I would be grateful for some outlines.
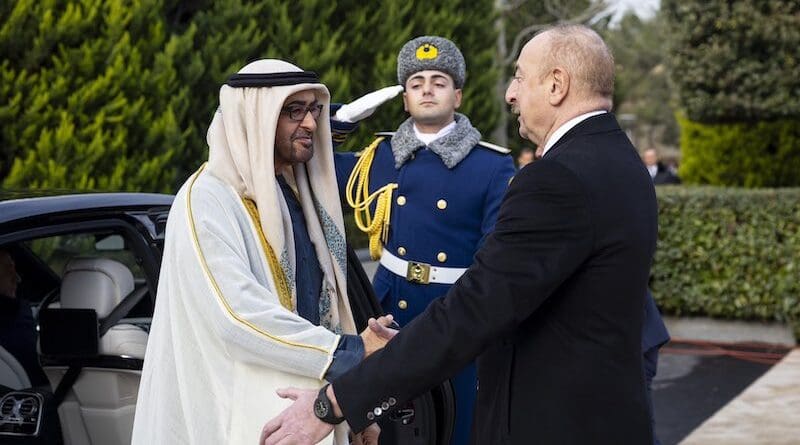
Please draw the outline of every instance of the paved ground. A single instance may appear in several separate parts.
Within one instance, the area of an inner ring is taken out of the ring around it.
[[[656,429],[662,445],[672,445],[677,444],[702,423],[730,401],[771,368],[771,364],[759,363],[729,356],[692,355],[689,350],[697,347],[689,344],[669,343],[662,351],[659,363],[658,374],[654,382],[654,400],[656,419]],[[746,348],[750,351],[774,353],[781,356],[787,352],[786,348],[776,348],[762,347]],[[709,350],[697,348],[697,354],[706,354]]]
[[[758,444],[781,445],[800,445],[800,367],[800,349],[794,349],[779,362],[735,398],[707,420],[682,441],[680,445],[747,445]]]

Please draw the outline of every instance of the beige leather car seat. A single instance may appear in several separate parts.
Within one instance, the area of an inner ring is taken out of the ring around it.
[[[134,415],[141,371],[88,366],[84,368],[59,408],[59,414],[66,445],[75,444],[113,445],[130,443]],[[124,298],[134,290],[134,278],[130,270],[118,261],[106,258],[74,258],[67,264],[62,280],[60,296],[60,307],[66,309],[70,308],[95,309],[100,320],[107,316]],[[146,347],[148,334],[137,326],[121,323],[110,328],[99,340],[99,355],[143,359]],[[53,388],[57,387],[59,382],[67,370],[67,366],[49,367],[44,368]]]

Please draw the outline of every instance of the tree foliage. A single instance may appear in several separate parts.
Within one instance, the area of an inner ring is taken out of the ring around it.
[[[800,175],[796,174],[800,152],[797,129],[800,122],[800,2],[785,0],[739,0],[687,1],[665,0],[661,5],[667,26],[668,58],[670,77],[681,108],[682,151],[683,155],[681,175],[686,182],[719,185],[734,185],[751,187],[800,185]]]
[[[117,0],[47,1],[21,0],[11,4],[5,4],[0,25],[0,78],[0,122],[3,152],[0,174],[4,175],[3,186],[10,187],[89,189],[168,190],[174,175],[173,155],[181,151],[191,130],[180,125],[190,107],[189,90],[178,81],[175,60],[191,50],[185,36],[171,35],[167,29],[159,0],[121,1]]]
[[[246,61],[256,59],[261,53],[266,34],[260,21],[265,7],[272,6],[261,2],[256,3],[239,0],[205,0],[201,1],[173,1],[166,4],[165,13],[172,32],[177,35],[185,35],[190,39],[191,51],[183,54],[175,62],[180,82],[190,90],[190,109],[185,118],[180,124],[187,134],[184,149],[177,153],[172,164],[176,170],[176,175],[169,187],[174,190],[207,159],[206,131],[219,102],[219,88],[228,76],[243,66]]]
[[[687,115],[692,121],[708,123],[770,120],[800,116],[800,2],[789,0],[663,0],[661,6],[667,21],[667,31],[664,35],[669,43],[671,78]]]
[[[614,56],[616,68],[614,103],[614,110],[617,115],[630,114],[636,117],[632,130],[635,142],[639,149],[678,145],[678,126],[674,115],[675,111],[671,98],[671,90],[665,66],[666,50],[664,42],[664,20],[660,14],[644,20],[632,13],[624,15],[617,25],[603,29],[602,34]]]
[[[499,72],[494,67],[495,17],[492,1],[440,0],[391,0],[384,2],[301,0],[109,0],[21,0],[0,4],[0,127],[0,174],[4,187],[172,191],[207,157],[206,129],[218,104],[219,85],[248,61],[266,57],[283,59],[319,73],[336,101],[347,102],[380,87],[396,83],[396,57],[403,43],[419,35],[437,34],[451,39],[463,50],[469,71],[461,110],[487,135],[497,122],[498,106],[492,99]],[[382,107],[347,144],[354,150],[368,143],[373,131],[395,129],[405,117],[400,98]]]

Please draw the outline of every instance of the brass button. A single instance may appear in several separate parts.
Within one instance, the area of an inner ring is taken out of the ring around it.
[[[447,205],[447,201],[443,199],[441,199],[437,201],[437,208],[441,210],[442,210],[446,209]]]
[[[374,408],[373,412],[375,416],[381,416],[383,412],[382,408],[381,407],[378,407]]]
[[[384,411],[388,410],[390,407],[389,403],[385,401],[386,402],[382,402],[381,407]]]
[[[396,403],[396,399],[393,397],[389,397],[388,402],[390,406],[394,406]]]
[[[375,419],[375,415],[371,412],[368,412],[366,416],[368,420],[373,420]]]
[[[406,204],[406,197],[404,196],[398,196],[396,201],[399,206],[402,206]]]
[[[405,300],[399,300],[398,305],[399,308],[403,310],[407,309],[408,305],[407,301]]]
[[[406,249],[402,246],[397,249],[398,254],[402,256],[406,255]]]
[[[447,260],[447,256],[445,252],[440,252],[437,254],[437,258],[439,262],[444,262]]]

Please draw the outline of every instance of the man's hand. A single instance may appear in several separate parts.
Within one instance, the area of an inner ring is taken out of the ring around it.
[[[368,328],[381,338],[387,341],[391,340],[398,332],[399,325],[394,320],[392,314],[388,314],[377,319],[371,318],[368,321]]]
[[[276,393],[282,398],[287,398],[293,400],[293,404],[263,427],[259,445],[286,445],[290,444],[305,445],[312,445],[317,443],[328,435],[333,429],[333,425],[323,422],[313,414],[313,404],[316,399],[318,391],[293,388],[279,389]],[[399,332],[388,326],[397,326],[391,314],[375,319],[371,317],[368,321],[368,327],[360,334],[364,342],[366,357],[381,348]],[[372,425],[356,436],[362,445],[377,445],[380,428],[376,425]],[[341,411],[337,403],[332,387],[328,386],[328,396],[334,406],[334,415],[341,416]]]
[[[377,319],[371,318],[368,321],[368,327],[364,329],[360,335],[364,344],[365,354],[365,358],[369,356],[376,351],[384,347],[386,343],[394,337],[398,331],[388,326],[397,326],[393,319],[393,316],[390,314]]]
[[[377,423],[374,423],[369,426],[363,431],[354,435],[354,439],[351,445],[378,445],[378,441],[381,430]]]
[[[259,445],[314,445],[329,435],[334,426],[323,422],[314,415],[313,404],[316,399],[318,390],[309,390],[293,388],[279,389],[276,393],[282,398],[289,398],[295,402],[275,418],[271,420],[263,427]]]
[[[400,85],[397,85],[383,88],[365,95],[348,104],[342,105],[333,117],[337,121],[350,123],[357,122],[373,114],[377,107],[398,95],[404,88]]]

